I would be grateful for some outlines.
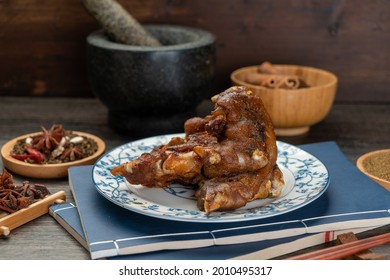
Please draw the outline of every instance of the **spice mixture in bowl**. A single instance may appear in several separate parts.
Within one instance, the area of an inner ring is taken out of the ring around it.
[[[67,176],[68,168],[74,166],[92,164],[105,151],[105,143],[99,138],[93,135],[82,132],[65,130],[61,125],[54,125],[48,130],[43,127],[41,132],[24,135],[16,138],[8,142],[2,147],[1,152],[2,159],[5,167],[17,174],[37,178],[58,178]]]
[[[42,132],[19,140],[17,141],[12,150],[10,156],[16,159],[30,163],[49,164],[64,163],[85,158],[94,154],[98,149],[97,144],[94,140],[88,137],[84,137],[72,131],[67,131],[63,129],[62,125],[53,125],[49,131],[42,126]]]
[[[357,167],[365,174],[389,191],[390,191],[390,149],[381,150],[370,152],[360,157],[357,161]]]

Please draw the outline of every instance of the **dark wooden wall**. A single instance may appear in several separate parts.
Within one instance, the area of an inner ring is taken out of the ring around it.
[[[307,65],[326,69],[335,73],[339,78],[337,101],[390,101],[390,61],[389,57],[390,43],[390,1],[385,0],[197,0],[118,0],[128,11],[142,23],[158,23],[177,24],[206,29],[214,33],[217,38],[217,74],[215,86],[216,92],[230,86],[229,75],[236,68],[260,63],[265,60],[277,63]],[[0,96],[12,95],[17,96],[63,96],[86,97],[93,96],[89,89],[85,67],[85,39],[88,34],[99,27],[92,17],[86,12],[79,0],[0,0]]]

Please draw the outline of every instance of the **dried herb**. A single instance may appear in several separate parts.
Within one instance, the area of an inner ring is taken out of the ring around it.
[[[87,137],[84,137],[64,129],[62,125],[55,124],[48,130],[41,126],[42,132],[38,134],[18,141],[11,152],[11,156],[16,159],[30,163],[45,164],[64,163],[82,159],[92,155],[97,151],[97,144],[94,140]]]
[[[375,153],[371,155],[364,159],[362,163],[365,170],[369,173],[379,178],[390,181],[390,151],[386,152],[380,153]]]
[[[250,84],[258,85],[266,87],[272,89],[295,89],[306,88],[310,86],[297,75],[289,74],[282,73],[271,64],[270,62],[266,61],[259,65],[256,72],[252,72],[247,74],[245,78],[245,81]]]
[[[36,184],[37,185],[30,185],[28,181],[23,182],[22,186],[16,186],[13,181],[13,176],[3,168],[3,172],[0,176],[0,210],[10,213],[12,213],[27,207],[38,200],[43,198],[50,194],[48,190],[45,186]]]

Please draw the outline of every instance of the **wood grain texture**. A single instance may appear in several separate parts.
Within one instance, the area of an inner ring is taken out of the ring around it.
[[[107,152],[120,145],[136,139],[125,137],[116,133],[108,127],[107,118],[107,109],[95,98],[76,98],[0,97],[0,103],[3,107],[0,111],[0,146],[15,137],[31,132],[35,132],[40,125],[49,126],[54,123],[62,123],[65,128],[90,133],[102,138],[107,144]],[[355,163],[359,156],[370,151],[388,148],[390,131],[390,103],[382,104],[335,103],[328,116],[321,122],[313,126],[307,134],[294,137],[278,137],[279,140],[295,145],[327,141],[336,141],[344,153],[351,162]],[[0,238],[0,259],[90,259],[87,251],[72,237],[49,215],[45,215],[12,231],[8,238]],[[53,193],[60,191],[65,191],[68,202],[74,202],[67,180],[63,179],[50,180],[46,179],[30,179],[31,184],[44,184]],[[358,239],[390,231],[390,225],[372,231],[358,235]],[[203,102],[198,109],[198,115],[203,116],[209,113],[212,107],[210,102]],[[375,253],[390,255],[390,243],[373,249]],[[320,245],[290,254],[282,258],[326,247],[326,245]],[[30,178],[14,175],[15,183],[20,183]],[[0,163],[0,169],[4,166]]]
[[[232,71],[240,67],[258,64],[266,60],[279,64],[291,64],[318,67],[335,73],[339,78],[339,88],[341,93],[337,95],[336,100],[343,101],[390,101],[388,90],[390,83],[389,53],[390,33],[385,31],[390,28],[389,2],[385,0],[366,1],[362,0],[351,1],[343,0],[285,0],[281,1],[263,0],[227,1],[221,0],[197,1],[187,0],[121,0],[119,1],[140,23],[154,23],[177,24],[206,29],[214,33],[217,38],[217,75],[215,81],[215,91],[221,91],[230,85],[229,76]],[[89,97],[94,96],[89,87],[85,65],[85,38],[91,32],[99,28],[99,24],[87,13],[79,0],[56,1],[46,0],[2,0],[0,4],[0,58],[2,62],[0,69],[0,95]]]

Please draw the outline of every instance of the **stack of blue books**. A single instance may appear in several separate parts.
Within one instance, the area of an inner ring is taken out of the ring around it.
[[[52,205],[49,213],[73,236],[89,251],[92,259],[205,259],[269,259],[301,249],[333,240],[341,233],[350,232],[358,233],[374,228],[390,224],[390,193],[362,173],[350,162],[345,157],[334,141],[299,146],[300,148],[318,158],[327,168],[331,179],[329,186],[325,193],[309,204],[299,209],[278,216],[248,221],[228,223],[198,223],[177,221],[155,218],[132,212],[109,201],[97,191],[92,178],[92,165],[69,168],[69,182],[75,202]]]

